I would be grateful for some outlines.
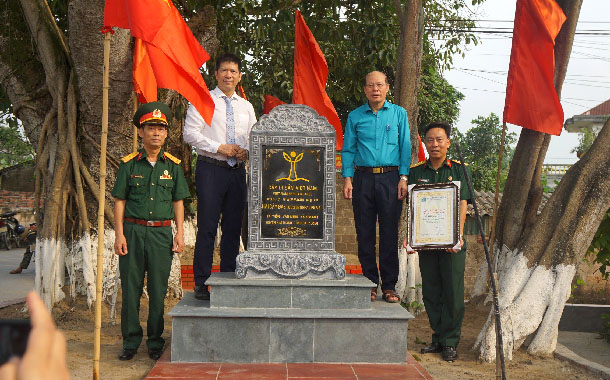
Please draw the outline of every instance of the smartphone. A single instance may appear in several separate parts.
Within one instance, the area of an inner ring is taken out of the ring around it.
[[[6,362],[13,356],[22,357],[25,351],[31,327],[29,319],[0,319],[0,365],[2,365]]]

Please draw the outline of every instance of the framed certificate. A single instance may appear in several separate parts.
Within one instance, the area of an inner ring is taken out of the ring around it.
[[[409,245],[415,250],[423,250],[459,248],[460,240],[459,222],[460,186],[460,181],[446,183],[409,185],[408,189],[409,197]]]

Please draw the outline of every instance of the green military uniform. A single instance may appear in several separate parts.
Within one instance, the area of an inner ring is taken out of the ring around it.
[[[422,287],[423,299],[430,325],[434,332],[432,336],[432,343],[438,343],[442,346],[457,347],[460,337],[462,323],[464,315],[464,281],[466,241],[458,253],[451,253],[444,250],[430,250],[420,251],[419,262],[422,279]],[[460,200],[470,200],[471,196],[464,178],[462,164],[458,161],[446,159],[442,166],[436,170],[432,168],[429,161],[423,161],[411,166],[409,178],[409,184],[428,184],[461,181]]]
[[[164,328],[164,303],[171,267],[173,238],[170,220],[174,218],[173,202],[191,196],[179,160],[161,149],[154,166],[146,159],[146,151],[142,149],[123,158],[112,193],[115,198],[126,200],[123,226],[129,254],[119,257],[119,266],[122,290],[121,326],[124,349],[137,350],[142,340],[143,334],[139,319],[140,300],[143,289],[145,272],[147,272],[147,287],[149,298],[149,312],[147,324],[147,350],[161,350],[165,344],[162,335]],[[143,113],[139,109],[134,118],[134,124],[149,122],[150,119],[141,118]],[[142,106],[145,112],[151,111]]]

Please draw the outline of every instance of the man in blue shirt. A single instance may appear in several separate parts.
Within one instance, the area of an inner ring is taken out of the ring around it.
[[[401,301],[395,290],[398,274],[398,225],[402,207],[402,199],[407,195],[407,184],[411,158],[410,130],[406,111],[401,107],[385,101],[389,87],[386,75],[376,70],[366,75],[364,89],[368,102],[350,113],[345,129],[342,154],[344,184],[343,190],[345,199],[352,199],[358,246],[358,255],[364,276],[377,285],[371,291],[371,300],[375,301],[377,286],[381,276],[381,287],[384,301],[395,303]],[[377,267],[375,246],[377,218],[379,222],[379,271]]]

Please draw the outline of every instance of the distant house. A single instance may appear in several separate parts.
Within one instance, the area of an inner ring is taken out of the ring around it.
[[[566,120],[564,124],[564,129],[571,133],[582,133],[584,128],[591,128],[594,132],[599,132],[610,115],[610,99],[585,112],[580,115],[576,115]]]
[[[583,133],[585,128],[589,128],[596,133],[599,132],[610,115],[610,99],[579,115],[576,115],[566,120],[564,124],[564,129],[569,133]],[[542,174],[547,178],[547,186],[553,188],[555,187],[555,183],[560,181],[564,174],[572,166],[568,164],[544,164],[542,168]]]

